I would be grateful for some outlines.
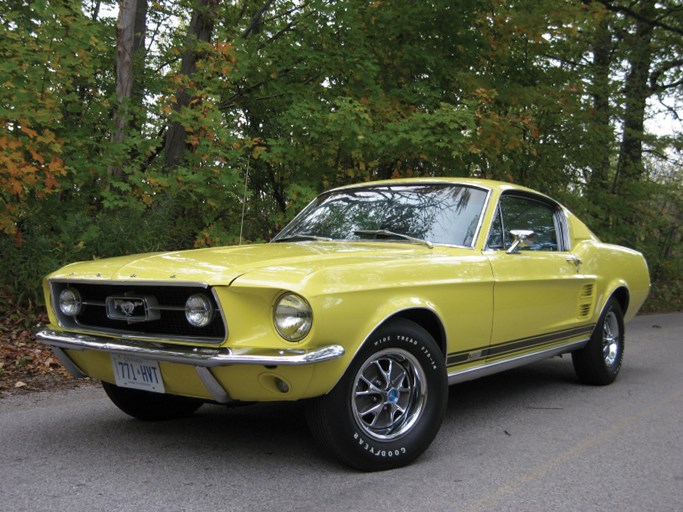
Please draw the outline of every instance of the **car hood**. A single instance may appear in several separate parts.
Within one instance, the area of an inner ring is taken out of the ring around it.
[[[327,274],[336,270],[354,268],[381,268],[386,265],[404,265],[407,259],[437,258],[444,248],[438,247],[431,249],[425,246],[402,243],[328,242],[299,242],[262,244],[136,255],[104,259],[71,264],[50,275],[49,279],[60,279],[98,281],[136,281],[202,283],[209,285],[229,285],[236,281],[253,286],[285,286],[295,283],[301,284],[314,275]],[[448,248],[449,260],[457,253],[472,255],[472,250]]]

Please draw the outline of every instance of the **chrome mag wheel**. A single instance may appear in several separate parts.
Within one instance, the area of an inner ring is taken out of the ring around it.
[[[403,349],[393,348],[378,352],[366,361],[356,375],[353,387],[352,406],[353,415],[360,429],[368,436],[380,441],[392,441],[400,438],[410,431],[420,418],[427,398],[427,380],[422,366],[413,355]]]
[[[605,364],[609,367],[614,367],[619,355],[620,333],[620,329],[617,317],[613,310],[610,310],[606,315],[603,326],[603,343],[602,350]]]

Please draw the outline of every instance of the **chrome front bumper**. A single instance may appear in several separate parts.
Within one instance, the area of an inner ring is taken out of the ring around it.
[[[42,328],[35,333],[36,339],[51,347],[62,364],[74,377],[80,378],[88,376],[73,361],[64,350],[91,350],[124,355],[164,362],[184,364],[193,366],[211,394],[217,402],[224,403],[231,401],[229,396],[211,373],[210,368],[234,365],[260,365],[269,367],[284,366],[299,366],[323,362],[339,358],[344,354],[344,348],[339,345],[330,345],[312,350],[292,349],[228,348],[203,348],[182,346],[92,335],[85,335],[59,331],[49,328]]]
[[[271,366],[291,366],[312,364],[339,358],[344,354],[344,348],[339,345],[330,345],[312,350],[293,349],[227,348],[208,348],[188,347],[159,343],[143,342],[132,340],[92,335],[84,335],[58,331],[45,327],[34,335],[38,340],[52,347],[76,350],[93,350],[142,358],[204,367],[216,367],[240,364]]]

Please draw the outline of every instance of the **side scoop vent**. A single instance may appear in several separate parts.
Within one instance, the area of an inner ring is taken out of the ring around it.
[[[578,318],[586,318],[590,316],[592,309],[593,305],[594,291],[594,283],[589,283],[591,284],[586,284],[581,287],[579,295],[579,299]]]

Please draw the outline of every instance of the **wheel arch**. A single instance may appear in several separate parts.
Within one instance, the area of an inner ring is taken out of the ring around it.
[[[614,287],[610,288],[611,291],[605,293],[602,300],[598,302],[599,308],[595,311],[596,321],[600,317],[611,300],[614,298],[619,305],[625,321],[627,317],[627,313],[630,302],[630,294],[629,290],[625,284],[623,282],[619,283],[616,283]]]
[[[629,291],[626,286],[622,285],[617,288],[613,291],[608,299],[614,297],[618,302],[624,315],[625,315],[628,310],[630,299],[630,295]]]
[[[443,323],[438,315],[432,310],[425,308],[411,308],[396,312],[383,320],[370,334],[364,341],[362,345],[375,334],[374,333],[392,321],[400,318],[410,320],[423,328],[433,337],[445,358],[447,351],[447,337]]]
[[[311,394],[310,397],[330,393],[343,377],[349,366],[359,353],[373,338],[378,332],[393,321],[400,319],[411,321],[427,331],[435,341],[445,363],[447,352],[447,337],[444,323],[439,314],[429,307],[426,301],[411,307],[403,302],[403,308],[397,308],[395,304],[389,304],[385,310],[376,312],[367,322],[365,329],[361,326],[356,329],[363,333],[358,337],[359,342],[349,347],[343,357],[327,364],[333,365],[334,369],[329,368],[325,371],[327,387],[320,389],[321,393]]]

